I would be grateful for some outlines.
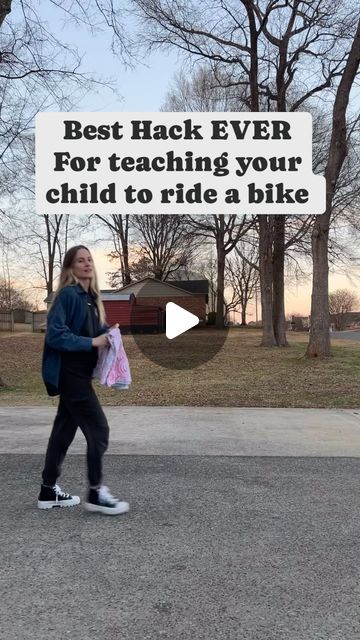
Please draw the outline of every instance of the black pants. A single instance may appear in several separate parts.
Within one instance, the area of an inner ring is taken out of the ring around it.
[[[66,372],[62,372],[59,385],[60,399],[57,413],[50,437],[46,454],[45,464],[42,476],[44,484],[53,486],[61,472],[61,467],[67,451],[74,438],[78,426],[82,430],[87,442],[87,462],[89,486],[94,487],[102,484],[102,458],[108,446],[109,436],[109,428],[107,420],[95,392],[92,387],[90,376],[79,376]]]

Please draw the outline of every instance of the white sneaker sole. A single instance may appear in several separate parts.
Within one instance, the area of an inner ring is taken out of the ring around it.
[[[41,509],[48,509],[62,507],[60,508],[67,507],[75,506],[79,504],[80,504],[80,497],[76,496],[73,496],[71,500],[63,501],[42,501],[38,500],[38,508]]]
[[[119,515],[125,513],[129,511],[129,504],[126,502],[120,502],[114,507],[107,507],[90,503],[85,503],[85,509],[90,512],[96,512],[101,513],[107,515]]]

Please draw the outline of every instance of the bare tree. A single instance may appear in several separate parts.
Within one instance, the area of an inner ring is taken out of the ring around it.
[[[12,2],[5,3],[5,12],[0,10],[0,56],[0,128],[2,143],[0,149],[0,159],[11,172],[13,156],[21,153],[23,136],[32,130],[34,117],[38,111],[56,107],[64,109],[68,109],[95,84],[99,86],[110,85],[105,81],[83,74],[80,70],[81,59],[76,47],[71,47],[59,38],[58,33],[53,33],[41,14],[41,7],[27,0],[21,0],[11,13]],[[71,14],[69,10],[75,3],[66,0],[52,3],[58,10],[60,19],[66,15],[69,20]],[[81,20],[81,13],[78,9],[76,20]]]
[[[348,106],[350,93],[360,65],[360,20],[358,21],[356,33],[346,59],[346,63],[337,90],[333,110],[332,134],[329,151],[328,162],[325,170],[326,186],[326,212],[317,218],[314,227],[312,238],[313,264],[313,285],[312,296],[310,338],[307,353],[308,357],[321,357],[325,358],[330,356],[329,309],[328,280],[328,244],[330,220],[333,206],[333,199],[337,181],[347,153],[347,129],[346,114]]]
[[[201,258],[201,260],[196,268],[204,279],[208,280],[209,286],[209,297],[208,308],[210,314],[216,312],[216,303],[217,281],[217,262],[216,258],[212,249],[208,254]]]
[[[28,199],[28,213],[32,208],[33,192],[33,121],[37,111],[55,108],[69,110],[90,88],[111,87],[111,83],[105,79],[97,79],[80,71],[81,58],[75,45],[70,47],[61,37],[61,29],[53,30],[42,13],[45,3],[34,3],[29,0],[22,0],[17,3],[1,0],[0,6],[0,173],[4,202],[0,217],[11,216],[13,220],[18,214],[20,203]],[[95,0],[87,0],[83,3],[73,0],[48,0],[58,18],[57,27],[63,20],[95,30],[105,23],[112,31],[121,57],[125,57],[127,39],[121,27],[123,16],[114,12],[112,2],[99,3]],[[26,239],[37,237],[30,250],[35,248],[42,265],[41,270],[48,292],[52,291],[56,251],[61,259],[64,244],[60,242],[60,227],[64,229],[65,246],[69,223],[68,217],[58,216],[54,218],[43,215],[44,228],[39,230],[37,218],[31,233],[25,234]]]
[[[59,31],[52,33],[45,21],[40,4],[25,0],[15,3],[10,0],[0,0],[0,161],[1,183],[7,186],[8,194],[13,194],[12,184],[17,189],[19,162],[23,159],[24,146],[26,158],[28,149],[27,140],[33,129],[33,119],[37,112],[55,107],[66,110],[73,106],[78,98],[94,85],[94,79],[80,72],[80,64],[81,60],[76,47],[71,47],[59,38]],[[76,0],[49,0],[49,5],[58,9],[60,16],[74,23],[85,25],[93,30],[95,21],[100,28],[100,22],[112,30],[114,37],[113,45],[123,59],[128,56],[127,46],[128,42],[127,34],[122,27],[123,17],[120,10],[115,12],[112,0],[101,2],[90,0],[83,2]],[[62,220],[54,220],[44,217],[46,232],[45,242],[50,260],[48,273],[44,274],[48,291],[52,286],[53,270],[52,265],[56,244],[59,250],[59,226]],[[14,215],[3,207],[0,211],[0,218]],[[102,79],[96,81],[99,87],[110,84]],[[45,255],[40,252],[41,259],[45,265]],[[67,230],[68,223],[66,218],[65,226]]]
[[[247,323],[246,318],[248,304],[254,298],[259,286],[258,249],[244,242],[240,242],[236,249],[235,256],[230,258],[227,262],[227,266],[228,282],[235,293],[238,304],[241,309],[241,324],[246,327]]]
[[[172,87],[168,91],[161,109],[162,111],[199,112],[228,112],[243,110],[246,97],[245,93],[240,91],[230,85],[228,87],[229,77],[222,72],[215,73],[213,69],[206,64],[203,64],[195,69],[191,75],[181,71],[175,75]]]
[[[161,0],[133,0],[135,11],[140,20],[141,38],[145,48],[175,47],[188,54],[188,59],[206,61],[211,65],[219,80],[226,77],[226,85],[239,88],[249,110],[259,112],[259,105],[269,111],[297,110],[312,96],[322,93],[330,87],[333,79],[341,76],[343,56],[339,60],[339,54],[344,53],[343,44],[350,41],[359,9],[355,2],[319,0],[315,3],[300,0],[282,4],[276,0],[261,3],[250,0],[242,0],[234,7],[233,3],[224,0],[220,3],[197,3],[192,0],[168,3]],[[301,92],[298,86],[293,90],[297,77],[307,83]],[[312,72],[309,78],[309,60]]]
[[[27,298],[26,293],[12,284],[11,280],[0,280],[0,311],[11,311],[18,308],[23,308],[29,310],[33,309],[33,303]]]
[[[135,215],[133,218],[134,227],[137,231],[138,239],[138,244],[141,251],[140,257],[145,257],[151,266],[151,270],[153,275],[156,279],[163,280],[167,279],[178,270],[187,266],[193,258],[195,245],[194,239],[185,216],[175,215],[147,215],[139,216]]]
[[[335,326],[337,330],[341,330],[344,328],[346,319],[346,314],[352,311],[358,303],[358,297],[352,292],[346,289],[339,289],[329,294],[329,310],[330,314],[334,316]]]
[[[62,261],[70,239],[74,240],[78,235],[76,221],[70,223],[68,215],[39,215],[19,208],[13,218],[13,222],[16,227],[13,234],[12,251],[12,271],[20,276],[21,278],[33,292],[37,290],[46,291],[43,296],[51,294],[54,290],[56,278],[59,274]]]
[[[239,92],[234,90],[232,86],[226,87],[219,84],[219,79],[208,66],[200,66],[190,78],[181,72],[176,78],[173,87],[168,93],[161,109],[179,111],[230,111],[243,108],[244,103],[240,98]],[[189,217],[194,232],[197,236],[208,238],[216,243],[217,260],[216,319],[216,328],[224,328],[226,316],[224,312],[226,305],[224,294],[225,272],[225,264],[226,256],[232,251],[236,244],[252,224],[246,217],[242,219],[234,215],[227,216],[223,215],[215,215],[211,216]],[[219,71],[223,85],[226,85],[227,78]]]
[[[186,53],[190,60],[208,61],[218,78],[228,77],[225,87],[238,87],[247,108],[252,111],[294,111],[309,107],[317,96],[332,99],[332,86],[343,74],[355,24],[359,14],[358,5],[354,2],[319,0],[315,3],[298,0],[282,3],[273,0],[262,3],[250,0],[241,0],[237,5],[225,0],[220,3],[196,3],[191,0],[169,3],[158,0],[133,0],[144,28],[141,35],[145,46],[175,47]],[[269,216],[259,216],[259,250],[263,322],[263,345],[286,344],[284,313],[284,264],[285,218],[277,216],[274,222]]]
[[[152,261],[143,248],[138,248],[132,247],[130,256],[129,267],[131,275],[131,281],[138,281],[148,277],[154,277],[154,270]],[[110,286],[117,289],[124,286],[121,270],[118,269],[114,272],[108,272]],[[118,259],[117,254],[115,259]]]
[[[70,223],[68,215],[59,214],[53,215],[45,214],[41,215],[35,214],[33,210],[35,193],[34,178],[35,174],[34,151],[34,136],[22,134],[16,142],[21,142],[22,148],[20,154],[13,154],[9,179],[7,201],[9,210],[15,210],[12,218],[17,230],[17,235],[13,237],[13,241],[20,253],[26,253],[27,259],[31,259],[30,277],[35,279],[40,276],[48,296],[54,289],[54,281],[61,264],[63,256],[67,249],[68,237],[77,222]],[[35,266],[36,272],[32,272]]]
[[[114,214],[106,217],[100,215],[96,215],[97,218],[102,221],[103,225],[110,230],[112,237],[114,248],[109,254],[110,259],[117,262],[120,261],[120,269],[116,270],[110,277],[111,286],[124,286],[131,283],[131,273],[129,261],[129,240],[130,218],[128,214],[124,215],[120,214]]]
[[[348,155],[344,161],[334,193],[329,229],[329,260],[330,264],[339,266],[343,265],[345,269],[359,256],[359,217],[358,213],[360,206],[360,173],[359,134],[360,120],[355,117],[349,120],[347,139]],[[309,263],[312,257],[312,246],[311,238],[314,225],[317,216],[286,216],[285,233],[285,254],[287,261],[291,261],[296,271],[301,270],[300,263],[304,264]],[[313,123],[313,167],[315,172],[324,173],[326,165],[331,136],[332,118],[326,113],[319,109],[312,109]]]
[[[225,325],[225,316],[224,312],[225,304],[225,298],[224,294],[225,286],[225,271],[226,257],[236,246],[240,240],[249,230],[253,224],[253,220],[249,219],[245,216],[241,217],[234,215],[208,215],[210,216],[187,217],[195,235],[200,238],[203,238],[216,243],[217,267],[216,316],[216,328],[223,329]]]
[[[28,238],[31,242],[32,246],[36,249],[36,254],[41,258],[42,270],[40,274],[45,283],[48,296],[54,289],[54,285],[57,251],[61,249],[60,234],[64,220],[63,215],[53,215],[55,216],[44,215],[42,217],[44,222],[43,231],[37,231],[33,230],[32,234]]]
[[[113,51],[118,53],[123,63],[132,59],[128,48],[130,44],[128,30],[123,29],[123,15],[120,5],[115,12],[112,0],[105,0],[101,3],[96,0],[45,0],[41,4],[25,0],[13,4],[10,0],[0,0],[0,170],[2,183],[16,182],[18,166],[25,146],[25,156],[27,152],[27,138],[33,131],[34,117],[39,111],[53,109],[71,110],[77,102],[89,89],[112,88],[113,83],[104,77],[100,79],[81,72],[81,57],[76,46],[70,46],[61,35],[62,22],[87,28],[95,32],[105,25],[113,35]],[[45,16],[47,3],[51,8],[56,27],[49,24]]]

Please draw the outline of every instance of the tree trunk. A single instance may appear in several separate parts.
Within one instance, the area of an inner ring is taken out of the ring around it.
[[[273,257],[273,322],[275,339],[277,346],[288,346],[286,335],[285,306],[284,301],[284,295],[285,247],[285,216],[277,214],[274,218],[274,234]]]
[[[122,259],[123,273],[122,272],[123,287],[131,283],[131,277],[129,261],[129,246],[128,242],[129,236],[129,214],[125,215],[124,218],[120,213],[117,218],[119,225],[119,231],[121,243],[122,253]]]
[[[222,236],[219,237],[217,244],[217,287],[216,310],[216,321],[215,325],[217,329],[225,329],[224,314],[224,293],[225,267],[225,263],[226,255]]]
[[[241,315],[242,315],[242,319],[241,324],[242,326],[246,326],[247,325],[246,318],[246,306],[242,306]]]
[[[272,238],[271,219],[266,215],[258,215],[259,225],[259,256],[260,278],[261,297],[262,319],[263,333],[261,346],[276,346],[276,341],[274,336],[272,310],[273,308],[273,291],[272,293],[273,281],[272,252]]]
[[[123,278],[122,276],[123,282],[123,286],[125,286],[131,283],[131,279],[129,261],[129,256],[128,245],[127,243],[123,245]]]
[[[330,340],[330,322],[328,288],[328,246],[329,228],[333,197],[336,185],[347,151],[346,136],[347,138],[346,113],[350,92],[360,64],[360,21],[359,21],[356,34],[340,81],[337,89],[333,112],[332,132],[327,165],[325,170],[326,188],[326,212],[315,219],[312,237],[313,271],[313,285],[311,307],[311,315],[310,338],[306,354],[309,357],[316,357],[327,358],[331,355]]]
[[[11,8],[12,0],[0,0],[0,27],[1,27],[8,14],[11,12]]]
[[[315,222],[312,237],[313,271],[312,287],[311,310],[310,339],[307,351],[307,357],[318,357],[327,358],[331,356],[330,337],[330,329],[328,277],[328,251],[329,219],[327,213],[317,217]]]
[[[49,267],[48,278],[46,283],[47,289],[47,295],[50,295],[53,291],[53,282],[54,278],[53,273],[53,262],[49,262]]]

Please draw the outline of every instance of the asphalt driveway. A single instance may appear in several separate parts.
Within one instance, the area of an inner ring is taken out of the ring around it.
[[[331,338],[342,339],[347,339],[351,340],[358,341],[360,340],[360,331],[354,331],[348,330],[350,331],[335,331],[331,333]]]
[[[1,636],[9,640],[101,640],[356,640],[360,635],[359,590],[359,477],[358,412],[323,412],[280,410],[280,415],[268,410],[218,410],[193,413],[194,430],[190,421],[192,408],[176,408],[170,425],[171,408],[147,408],[135,419],[136,408],[107,408],[113,435],[113,445],[105,459],[106,482],[112,490],[130,502],[130,512],[115,519],[85,512],[82,506],[42,512],[35,507],[50,416],[34,408],[0,408],[1,527],[2,568],[1,581]],[[65,461],[61,483],[64,489],[85,496],[86,488],[84,447],[80,437]],[[330,439],[332,455],[316,454]],[[119,409],[127,412],[127,429],[122,430]],[[314,437],[313,447],[301,454],[312,433]],[[149,419],[145,441],[146,426],[142,420],[146,412]],[[158,454],[148,452],[152,440]],[[186,428],[190,445],[185,450]],[[143,446],[143,454],[133,453]],[[350,455],[352,442],[355,456]]]

